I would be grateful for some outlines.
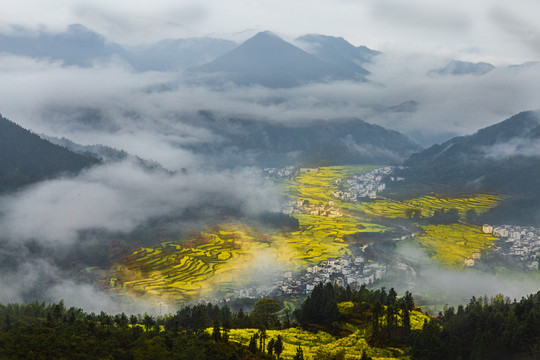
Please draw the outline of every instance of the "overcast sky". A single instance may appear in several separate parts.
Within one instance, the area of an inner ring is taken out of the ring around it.
[[[319,33],[342,36],[356,45],[364,45],[381,50],[402,48],[410,51],[443,54],[458,54],[467,60],[482,59],[500,65],[540,58],[540,25],[537,20],[540,10],[540,2],[536,0],[456,0],[452,1],[414,0],[403,1],[393,0],[296,0],[292,1],[272,0],[231,0],[227,1],[213,0],[186,1],[156,0],[152,1],[134,0],[48,0],[19,0],[15,1],[3,1],[0,7],[0,23],[4,31],[13,23],[35,28],[43,26],[49,29],[60,30],[73,23],[80,23],[118,42],[129,44],[139,44],[163,38],[173,38],[193,36],[211,36],[232,38],[238,40],[244,39],[255,31],[271,30],[288,39],[307,33]]]

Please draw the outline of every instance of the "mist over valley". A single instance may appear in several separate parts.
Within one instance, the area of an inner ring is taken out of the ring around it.
[[[15,14],[0,29],[0,304],[58,303],[87,312],[144,314],[170,320],[189,307],[210,303],[256,314],[263,301],[274,299],[279,306],[279,322],[267,322],[268,331],[277,331],[287,319],[307,331],[319,329],[336,338],[316,341],[327,344],[356,336],[366,343],[350,353],[360,359],[359,349],[375,358],[403,358],[410,355],[403,331],[389,332],[386,340],[376,340],[379,322],[374,298],[380,299],[383,313],[393,304],[386,296],[398,292],[401,307],[412,291],[414,298],[413,326],[405,324],[405,308],[396,311],[396,327],[418,332],[429,315],[443,322],[449,308],[468,303],[473,295],[486,305],[517,306],[519,299],[540,291],[540,106],[537,95],[540,90],[539,31],[524,12],[505,14],[505,5],[475,4],[470,13],[452,5],[442,10],[415,1],[406,9],[391,2],[332,6],[318,0],[331,17],[343,19],[343,26],[324,18],[317,27],[302,17],[297,26],[277,26],[275,10],[266,9],[271,23],[254,16],[240,28],[214,15],[220,5],[205,0],[202,5],[181,7],[171,13],[136,5],[129,21],[114,5],[76,5],[62,16],[44,10],[40,24]],[[308,318],[309,300],[334,290],[340,317],[327,324]],[[363,327],[364,315],[343,326],[344,319],[364,306],[375,322]],[[244,346],[254,335],[246,324],[229,335]],[[311,359],[331,358],[321,349],[303,345]],[[353,9],[365,23],[356,24],[343,8]],[[293,358],[295,349],[289,343],[283,358]],[[497,34],[508,47],[504,53],[496,43]],[[378,36],[366,30],[368,24],[381,30]],[[289,5],[293,14],[301,12],[297,5]]]

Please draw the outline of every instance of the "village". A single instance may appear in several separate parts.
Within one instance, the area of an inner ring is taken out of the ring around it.
[[[388,166],[380,168],[358,175],[354,175],[350,179],[344,180],[340,178],[336,179],[336,184],[340,189],[333,191],[333,196],[342,200],[351,201],[360,201],[360,199],[365,198],[373,199],[377,198],[377,193],[385,190],[386,185],[382,180],[397,181],[403,181],[405,178],[390,176],[397,167]]]
[[[343,213],[339,209],[335,207],[335,203],[332,201],[327,202],[326,204],[322,202],[318,204],[313,204],[306,200],[301,199],[299,200],[293,200],[288,202],[282,207],[281,211],[285,214],[305,214],[335,218],[343,216]]]
[[[492,253],[498,255],[505,257],[510,257],[513,264],[518,264],[526,270],[535,271],[539,270],[540,252],[540,229],[530,226],[504,225],[498,225],[492,226],[485,223],[482,228],[483,232],[491,234],[501,240],[492,248]]]
[[[265,181],[274,181],[282,179],[290,179],[297,175],[300,170],[293,166],[282,168],[266,168],[262,169],[262,173]]]
[[[250,287],[244,287],[236,289],[233,298],[256,298],[270,296],[299,297],[310,293],[318,283],[332,283],[346,287],[349,286],[353,289],[357,289],[364,285],[370,285],[383,278],[386,272],[387,266],[377,262],[367,261],[361,256],[345,256],[341,258],[329,259],[317,265],[307,267],[307,269],[296,274],[291,271],[281,272],[271,285],[265,285]]]

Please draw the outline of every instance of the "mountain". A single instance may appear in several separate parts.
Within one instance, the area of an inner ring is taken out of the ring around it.
[[[177,71],[203,64],[216,58],[237,46],[234,42],[222,39],[208,38],[195,38],[162,40],[152,45],[129,48],[107,41],[105,37],[79,24],[73,24],[68,26],[67,30],[59,33],[51,33],[43,31],[36,32],[20,27],[14,27],[10,34],[0,34],[0,52],[37,58],[43,58],[62,62],[66,66],[74,66],[88,67],[98,60],[110,59],[114,57],[125,61],[137,71]]]
[[[510,65],[507,67],[508,69],[517,70],[527,69],[535,67],[540,65],[540,61],[530,61],[520,64]]]
[[[370,124],[356,118],[323,120],[316,120],[292,126],[286,123],[240,118],[223,118],[202,110],[198,115],[191,119],[192,125],[204,127],[219,136],[221,140],[210,143],[191,145],[190,150],[208,155],[212,158],[222,159],[222,166],[251,165],[278,167],[290,165],[314,166],[355,164],[397,164],[414,152],[420,150],[420,146],[398,132],[389,130],[379,126]]]
[[[42,31],[35,33],[23,28],[17,27],[13,33],[9,35],[0,34],[0,52],[3,52],[35,58],[44,58],[62,61],[64,65],[74,65],[88,67],[92,65],[93,61],[100,59],[107,58],[115,54],[121,54],[123,51],[119,45],[108,43],[104,37],[94,32],[79,24],[74,24],[69,26],[65,32],[55,34]]]
[[[450,75],[454,76],[469,75],[474,75],[481,76],[491,71],[496,68],[491,64],[483,62],[476,63],[466,62],[455,60],[451,60],[448,64],[441,68],[428,71],[428,76],[445,76]]]
[[[63,147],[55,145],[24,129],[18,125],[0,116],[0,193],[13,190],[28,184],[58,176],[64,173],[75,173],[86,167],[99,163],[97,159],[93,157],[76,154]]]
[[[314,56],[323,61],[362,75],[366,75],[370,73],[360,65],[371,62],[372,58],[380,53],[363,46],[356,47],[345,40],[344,38],[317,34],[307,34],[296,39],[297,42],[304,44],[303,49]]]
[[[437,188],[441,186],[459,191],[487,191],[496,192],[511,196],[510,202],[515,201],[515,205],[521,203],[519,212],[530,212],[533,216],[538,210],[538,218],[534,219],[540,223],[540,188],[538,184],[540,177],[540,111],[526,111],[518,114],[504,121],[480,130],[472,135],[454,138],[444,143],[433,146],[410,157],[403,164],[408,167],[404,172],[408,184],[420,184]]]
[[[96,144],[97,145],[80,145],[64,137],[60,138],[43,135],[40,136],[42,138],[54,144],[65,148],[77,154],[94,157],[103,162],[115,162],[129,159],[136,163],[144,169],[148,171],[158,170],[172,174],[172,172],[166,169],[160,164],[154,161],[140,158],[140,157],[132,155],[123,150],[119,150],[108,146]]]
[[[347,79],[364,80],[362,76],[348,69],[321,61],[314,56],[283,40],[271,32],[260,32],[243,43],[238,47],[210,62],[191,70],[193,74],[210,74],[215,76],[217,81],[220,78],[244,85],[259,84],[264,86],[277,88],[282,87],[291,87],[313,82],[332,80],[343,80]]]
[[[202,37],[204,38],[194,38],[163,40],[148,46],[131,49],[122,55],[136,71],[178,71],[204,64],[224,54],[237,46],[236,42],[220,39]]]

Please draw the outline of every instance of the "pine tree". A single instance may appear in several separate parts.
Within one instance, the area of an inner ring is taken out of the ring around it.
[[[265,352],[265,342],[267,337],[266,330],[264,327],[262,327],[259,332],[260,346],[259,348],[262,354],[263,353]]]
[[[231,328],[231,324],[230,320],[225,320],[223,321],[222,334],[222,341],[226,343],[229,339],[229,333]]]
[[[257,352],[257,341],[254,336],[251,336],[250,341],[248,346],[248,350],[253,354],[256,354]]]
[[[297,348],[297,351],[294,357],[293,356],[293,360],[304,360],[303,351],[301,347],[299,345]]]
[[[274,351],[277,356],[278,360],[280,359],[280,356],[283,351],[283,344],[281,335],[278,335],[277,339],[274,345]]]
[[[272,356],[274,351],[275,340],[272,338],[268,343],[267,349],[268,355]]]
[[[380,301],[378,299],[374,304],[372,310],[372,318],[373,316],[372,322],[372,336],[376,338],[379,336],[379,317],[380,317],[382,313],[383,307]]]
[[[218,342],[221,341],[221,331],[219,322],[216,318],[216,320],[214,320],[214,325],[212,333],[212,337],[214,341]]]

